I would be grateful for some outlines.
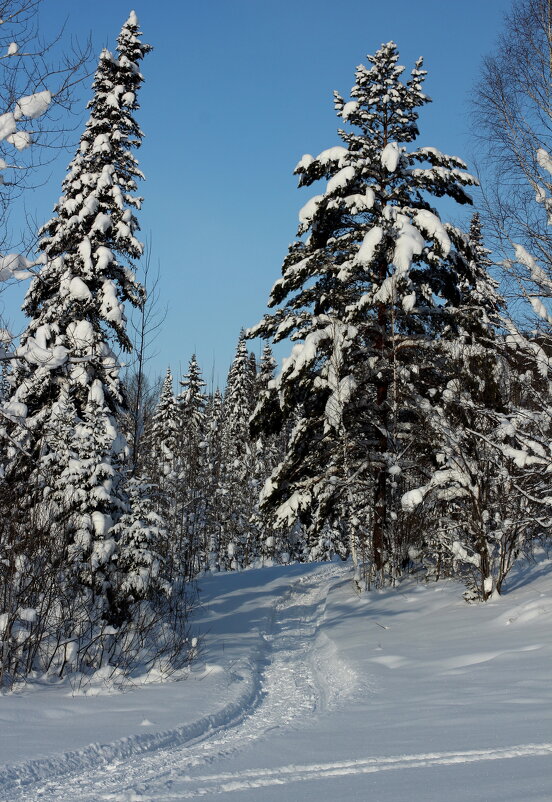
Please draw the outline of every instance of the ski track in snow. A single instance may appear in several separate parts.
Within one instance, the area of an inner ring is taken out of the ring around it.
[[[317,709],[332,707],[346,686],[348,694],[355,691],[354,673],[335,655],[318,653],[316,640],[317,630],[324,614],[327,593],[332,581],[343,579],[350,572],[346,566],[331,563],[299,579],[273,609],[270,630],[262,634],[263,643],[251,672],[252,678],[238,702],[198,722],[169,732],[134,736],[106,745],[92,745],[84,750],[0,770],[0,794],[4,799],[51,802],[143,798],[141,794],[151,789],[157,799],[186,798],[190,796],[186,791],[176,796],[160,797],[158,789],[163,788],[162,794],[177,780],[187,780],[190,768],[210,763],[246,747],[275,729],[289,727]],[[258,787],[283,781],[277,777],[287,777],[285,767],[275,772],[261,772],[264,779],[248,780],[244,788]],[[299,775],[312,776],[313,769],[304,766]],[[238,780],[234,779],[224,783],[223,791]],[[235,665],[232,672],[239,677],[239,665]],[[133,789],[139,787],[141,795],[134,797]],[[214,775],[208,782],[216,781],[220,775]],[[322,769],[324,775],[332,769]],[[197,778],[198,784],[207,778]]]
[[[193,783],[196,787],[191,791],[181,790],[176,794],[167,793],[155,796],[155,802],[168,802],[172,800],[194,798],[201,796],[241,791],[313,780],[359,774],[366,774],[384,771],[464,764],[483,761],[542,756],[552,756],[552,743],[511,746],[503,748],[437,753],[370,758],[309,765],[289,765],[271,769],[248,770],[239,772],[205,776],[180,776],[178,781]],[[113,802],[123,802],[133,797],[117,796],[104,797]],[[148,796],[136,796],[135,800],[149,800]]]

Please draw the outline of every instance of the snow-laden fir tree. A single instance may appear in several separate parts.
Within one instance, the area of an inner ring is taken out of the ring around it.
[[[190,359],[187,373],[183,375],[180,384],[182,389],[178,397],[178,403],[184,428],[191,434],[193,432],[196,438],[201,438],[205,418],[206,396],[204,392],[205,384],[202,377],[201,369],[194,354]]]
[[[157,405],[154,410],[145,438],[143,453],[143,478],[158,489],[154,497],[156,511],[162,520],[164,526],[172,535],[166,542],[167,550],[166,559],[171,568],[172,574],[180,576],[182,572],[183,558],[182,533],[180,523],[181,508],[180,501],[180,474],[182,469],[181,450],[181,429],[178,403],[173,391],[173,378],[171,369],[167,368]]]
[[[205,480],[205,527],[206,549],[203,568],[217,571],[221,569],[222,519],[224,506],[223,495],[223,456],[224,452],[222,440],[224,413],[224,404],[222,394],[218,388],[209,398],[206,406],[205,425]]]
[[[168,535],[163,519],[155,510],[157,489],[139,478],[131,478],[127,484],[129,508],[120,518],[112,530],[112,534],[118,541],[117,569],[120,574],[119,590],[121,598],[122,614],[126,613],[124,607],[130,603],[154,599],[160,595],[171,596],[170,568],[167,558],[167,545]]]
[[[140,207],[136,179],[142,177],[132,150],[140,145],[142,134],[133,116],[138,107],[137,94],[143,80],[138,64],[151,47],[141,42],[136,15],[132,11],[117,40],[117,54],[102,51],[94,79],[89,119],[62,187],[64,192],[56,205],[54,217],[42,228],[39,246],[46,263],[31,284],[23,308],[30,321],[22,336],[12,377],[13,391],[9,404],[23,425],[12,427],[11,437],[17,441],[7,471],[13,481],[27,479],[49,496],[54,482],[71,475],[71,492],[57,501],[64,506],[70,522],[64,533],[65,546],[77,557],[83,581],[109,597],[107,573],[117,550],[108,527],[120,514],[125,498],[120,486],[120,461],[126,446],[116,427],[115,413],[125,402],[121,390],[117,349],[129,350],[130,343],[125,330],[124,302],[141,305],[144,294],[132,271],[132,261],[142,254],[142,245],[134,235],[139,226],[134,211]],[[57,449],[51,435],[56,426],[58,400],[63,399],[75,418],[69,464],[58,463],[54,478],[47,470]]]
[[[300,211],[299,239],[290,246],[279,279],[272,289],[269,305],[278,309],[249,332],[279,341],[289,337],[296,341],[278,379],[256,413],[256,425],[266,430],[278,430],[296,415],[285,458],[274,471],[263,492],[263,504],[275,508],[277,521],[292,521],[298,516],[314,533],[337,521],[348,528],[349,545],[356,560],[367,559],[373,577],[399,570],[404,555],[398,555],[395,540],[401,495],[410,485],[409,471],[416,470],[416,460],[410,460],[409,450],[421,435],[415,411],[421,397],[432,398],[442,392],[444,380],[435,361],[435,342],[455,334],[453,308],[460,302],[459,273],[467,266],[466,239],[454,226],[442,222],[430,198],[448,196],[461,204],[472,202],[464,187],[477,183],[460,159],[445,155],[435,148],[413,146],[418,134],[418,109],[429,101],[421,89],[426,74],[419,59],[406,82],[395,43],[389,42],[368,58],[369,66],[359,65],[349,101],[335,93],[336,113],[352,130],[338,132],[344,144],[326,149],[316,157],[304,156],[295,169],[301,187],[326,182]]]
[[[240,335],[234,359],[229,370],[224,401],[224,414],[222,432],[223,463],[221,481],[221,542],[219,549],[221,564],[223,568],[240,568],[251,560],[255,542],[252,532],[251,518],[256,502],[252,486],[254,470],[254,457],[249,429],[249,420],[255,398],[255,384],[251,369],[251,363],[243,330]]]
[[[257,536],[257,545],[258,555],[263,562],[269,564],[290,561],[292,549],[289,539],[291,528],[287,526],[273,526],[272,518],[267,511],[261,511],[257,503],[252,518],[253,529]],[[254,471],[252,479],[255,497],[258,496],[265,482],[284,455],[285,443],[285,431],[278,433],[259,432],[258,436],[251,444],[254,457]],[[274,379],[276,364],[270,344],[265,342],[259,364],[259,370],[255,378],[255,399],[261,398],[267,393],[269,386]]]
[[[500,588],[521,546],[523,503],[521,495],[513,492],[512,482],[516,472],[512,460],[505,457],[496,438],[499,429],[498,420],[507,415],[511,404],[507,385],[508,371],[503,337],[499,332],[505,305],[497,290],[497,282],[488,274],[489,252],[484,246],[479,217],[476,213],[472,218],[468,240],[469,263],[458,279],[462,300],[452,312],[456,328],[454,340],[443,338],[439,344],[443,360],[443,374],[448,378],[440,397],[431,403],[426,399],[421,402],[426,431],[430,431],[435,455],[435,469],[426,484],[405,494],[402,507],[410,512],[422,502],[429,511],[424,528],[424,559],[428,562],[429,573],[436,576],[446,572],[464,576],[469,586],[468,594],[485,600]]]
[[[149,476],[163,489],[168,490],[167,483],[173,482],[179,458],[180,440],[180,425],[178,404],[173,392],[173,380],[172,373],[169,366],[164,379],[158,403],[153,413],[147,436],[147,456],[145,457]]]
[[[182,388],[178,397],[180,436],[179,444],[180,458],[179,491],[179,503],[181,507],[180,523],[186,544],[185,555],[186,575],[192,577],[205,565],[208,548],[205,525],[206,483],[205,426],[206,406],[205,383],[202,378],[201,370],[194,353],[190,360],[188,370],[180,382]]]

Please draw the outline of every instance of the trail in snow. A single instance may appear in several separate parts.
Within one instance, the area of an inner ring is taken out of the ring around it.
[[[10,788],[9,800],[39,800],[53,802],[130,798],[121,794],[131,793],[138,786],[146,793],[169,788],[175,780],[187,775],[191,768],[210,763],[242,749],[264,737],[275,729],[291,727],[317,709],[329,708],[337,703],[344,687],[343,678],[348,674],[346,686],[350,693],[354,688],[354,674],[336,657],[322,661],[316,650],[316,633],[324,614],[325,601],[333,580],[343,579],[349,572],[348,566],[332,564],[323,566],[296,582],[289,593],[275,606],[269,630],[263,634],[265,650],[260,659],[259,683],[248,707],[198,737],[182,743],[175,734],[174,742],[146,754],[134,754],[124,760],[116,759],[95,770],[86,765],[79,766],[79,755],[69,757],[67,766],[52,767],[54,775],[39,782]],[[240,668],[237,664],[232,670],[238,675]]]
[[[460,764],[527,757],[552,756],[552,743],[518,745],[506,748],[393,756],[389,757],[371,758],[306,765],[290,765],[273,768],[199,776],[184,776],[179,778],[180,783],[187,782],[194,785],[194,789],[189,791],[181,790],[176,794],[167,793],[155,796],[155,802],[170,802],[171,800],[193,798],[200,796],[233,792],[291,784],[316,779],[374,773],[378,772]],[[110,797],[114,800],[122,797]]]

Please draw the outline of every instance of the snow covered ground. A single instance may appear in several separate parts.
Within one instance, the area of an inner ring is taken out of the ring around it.
[[[196,798],[251,802],[370,800],[374,802],[552,801],[552,561],[516,572],[504,597],[483,605],[466,605],[455,581],[426,585],[408,579],[397,589],[357,596],[352,589],[350,565],[335,564],[274,567],[201,579],[203,606],[196,617],[205,634],[202,655],[185,681],[152,684],[111,694],[96,685],[74,695],[68,686],[29,688],[0,697],[0,800],[163,802]]]

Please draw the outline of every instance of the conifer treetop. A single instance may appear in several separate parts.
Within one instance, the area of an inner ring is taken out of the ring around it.
[[[59,386],[62,378],[70,383],[79,411],[86,405],[86,388],[96,379],[102,380],[107,406],[113,412],[123,401],[118,374],[117,348],[130,351],[131,344],[126,332],[125,301],[137,307],[144,301],[144,291],[132,272],[132,262],[140,257],[143,247],[135,235],[139,226],[134,210],[140,208],[142,199],[136,195],[137,181],[142,175],[131,149],[139,146],[143,135],[133,115],[138,108],[137,94],[143,80],[138,64],[151,47],[140,42],[137,20],[131,15],[121,30],[116,57],[106,49],[101,52],[93,83],[93,96],[88,105],[90,113],[78,148],[62,186],[63,194],[54,208],[55,215],[41,230],[40,248],[46,261],[39,275],[32,281],[23,308],[31,321],[22,337],[18,355],[23,358],[15,373],[28,373],[23,360],[30,361],[39,348],[44,356],[42,384],[45,392],[54,372],[58,378],[53,383]],[[27,382],[19,377],[21,399],[25,404],[36,390],[36,382],[31,378]]]
[[[406,82],[401,79],[405,68],[399,65],[396,44],[389,42],[368,58],[370,66],[359,65],[356,70],[356,80],[347,103],[337,91],[334,96],[337,114],[351,129],[338,132],[344,144],[327,148],[315,157],[304,155],[295,168],[300,188],[326,178],[325,190],[311,198],[299,212],[298,240],[291,245],[283,265],[282,276],[273,286],[268,305],[274,307],[286,301],[286,308],[265,319],[250,335],[273,336],[275,341],[286,338],[294,330],[300,338],[304,322],[309,320],[313,297],[319,297],[315,313],[330,314],[344,302],[350,288],[355,288],[356,301],[339,312],[340,319],[354,324],[365,318],[365,308],[392,301],[401,302],[405,313],[442,304],[454,295],[450,272],[466,243],[461,231],[441,220],[430,199],[447,195],[461,204],[473,203],[465,188],[478,182],[466,170],[465,162],[431,147],[408,148],[418,136],[418,109],[431,100],[422,91],[426,73],[419,58]],[[306,284],[316,278],[325,284],[323,293],[320,285]],[[411,280],[415,270],[418,289]],[[366,291],[357,292],[362,283]]]

